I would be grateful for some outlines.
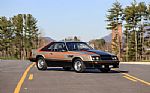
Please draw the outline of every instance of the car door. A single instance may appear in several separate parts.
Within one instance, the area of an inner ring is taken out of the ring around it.
[[[40,50],[42,55],[43,55],[46,61],[51,61],[52,60],[51,57],[52,59],[53,48],[55,43],[53,42],[51,43]]]
[[[64,58],[63,54],[59,47],[63,45],[63,43],[55,43],[51,53],[50,53],[53,60],[58,61],[65,59]]]
[[[56,64],[58,66],[63,66],[70,65],[70,60],[67,60],[69,59],[65,56],[69,53],[68,52],[67,50],[64,42],[57,42],[56,44],[55,42],[52,52],[50,52],[51,56],[51,60],[52,58],[53,62],[56,62],[53,64]]]

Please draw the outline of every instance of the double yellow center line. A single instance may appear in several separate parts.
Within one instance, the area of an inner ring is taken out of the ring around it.
[[[127,76],[122,76],[125,78],[134,82],[136,82],[138,81],[132,78]]]
[[[133,76],[126,73],[120,73],[124,75],[123,77],[131,81],[136,82],[138,81],[149,86],[150,86],[150,82],[145,81],[136,77]],[[116,71],[119,72],[121,72],[115,69],[111,69]]]
[[[139,81],[140,82],[142,83],[150,86],[150,83],[141,79],[138,78],[128,74],[124,73],[121,73],[126,76],[123,76],[123,77],[135,82]]]

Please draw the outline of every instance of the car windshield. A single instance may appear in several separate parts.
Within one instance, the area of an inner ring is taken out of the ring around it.
[[[91,47],[87,44],[88,43],[83,42],[66,42],[67,47],[69,51],[76,51],[85,50],[89,50],[93,48]]]

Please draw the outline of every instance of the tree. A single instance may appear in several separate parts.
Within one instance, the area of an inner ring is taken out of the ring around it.
[[[8,19],[5,17],[1,17],[0,20],[0,52],[0,56],[8,58],[9,57],[14,56],[15,58],[24,59],[28,57],[32,49],[34,49],[38,48],[39,40],[39,34],[37,24],[37,20],[30,14],[20,14],[13,16],[14,17]]]
[[[129,31],[127,31],[131,29],[129,29],[129,25],[125,25],[124,36],[125,34],[125,52],[124,57],[125,55],[125,61],[129,61],[128,56],[129,58],[128,54],[129,56]]]
[[[150,47],[150,3],[147,7],[147,14],[146,21],[147,25],[146,23],[145,30],[147,31],[145,31],[144,44],[144,54],[146,55],[150,55],[150,49],[149,51]],[[147,60],[146,56],[145,57]]]
[[[11,46],[12,36],[13,32],[11,32],[11,25],[12,25],[10,21],[5,17],[1,17],[0,22],[0,50],[2,51],[2,55],[5,57],[8,57],[10,54],[10,50]]]
[[[95,49],[96,49],[105,50],[103,51],[107,50],[105,46],[106,44],[105,40],[103,39],[95,39],[88,42],[91,44],[93,44]]]
[[[126,43],[129,43],[131,44],[127,44],[126,45],[126,49],[129,49],[125,52],[129,52],[125,54],[129,54],[132,53],[136,55],[133,55],[127,56],[132,59],[136,58],[135,59],[135,61],[137,61],[139,57],[140,61],[142,56],[143,47],[144,29],[143,31],[144,24],[142,24],[143,21],[147,15],[146,10],[147,10],[146,6],[144,2],[141,2],[137,4],[135,0],[132,4],[131,2],[131,5],[126,7],[124,11],[125,21],[126,22],[125,26],[126,30],[125,35],[129,35],[131,36],[126,36],[126,40],[130,41]],[[130,42],[133,42],[131,43]],[[135,58],[132,58],[133,57]]]
[[[121,5],[117,0],[114,4],[113,2],[112,9],[111,7],[108,11],[107,20],[108,23],[107,28],[108,29],[112,30],[112,52],[116,54],[118,54],[119,60],[121,57],[121,51],[122,45],[121,47],[122,43],[121,45],[122,40],[121,42],[122,38],[121,40],[122,37],[120,35],[119,30],[118,32],[120,24],[122,24],[122,22],[123,10]]]
[[[61,41],[82,41],[76,36],[72,37],[68,37]]]
[[[23,37],[24,39],[23,35],[24,31],[23,33],[23,26],[24,28],[23,23],[23,15],[21,14],[17,14],[19,15],[14,16],[12,19],[13,24],[15,33],[15,38],[14,43],[16,47],[17,54],[19,54],[18,58],[19,57],[21,59],[23,59],[23,47],[24,49],[23,42]]]
[[[137,51],[139,56],[139,60],[142,60],[142,57],[144,53],[143,54],[144,50],[144,32],[145,34],[144,28],[147,24],[147,22],[144,22],[148,20],[147,17],[148,16],[147,7],[145,3],[144,2],[140,2],[140,4],[139,2],[137,8],[138,6],[138,13],[140,21],[138,24],[139,29],[138,34],[138,50]]]
[[[129,55],[131,51],[132,52],[134,53],[131,53],[136,55],[131,55],[131,56],[136,58],[137,61],[137,35],[136,28],[138,16],[137,13],[137,6],[136,2],[135,2],[130,5],[132,6],[128,6],[126,7],[124,13],[125,15],[126,27],[127,25],[130,30],[131,34],[130,33],[131,37],[130,35],[129,40],[130,41],[128,45],[130,45],[129,48],[130,52],[129,50]],[[134,38],[134,42],[133,40]]]
[[[37,24],[37,20],[30,14],[26,14],[28,15],[24,15],[24,33],[25,31],[24,35],[25,39],[24,38],[25,42],[24,40],[25,44],[25,47],[26,55],[29,56],[29,52],[28,54],[27,51],[30,52],[31,52],[32,49],[34,49],[38,48],[39,40],[39,34]]]

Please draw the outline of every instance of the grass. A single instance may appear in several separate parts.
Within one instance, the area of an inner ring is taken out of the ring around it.
[[[19,60],[15,57],[0,57],[0,59],[5,60]]]
[[[150,62],[150,60],[144,60],[141,62]]]

